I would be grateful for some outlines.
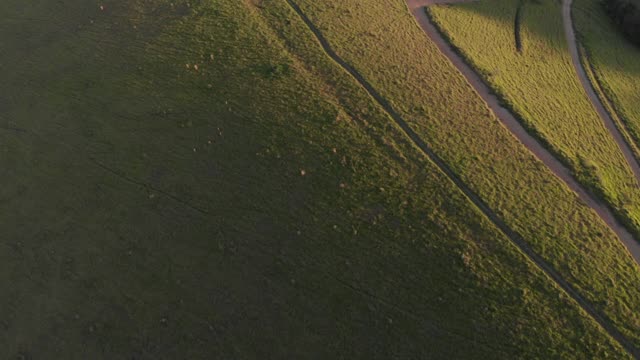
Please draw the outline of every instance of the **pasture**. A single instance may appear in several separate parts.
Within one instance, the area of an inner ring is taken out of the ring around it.
[[[0,197],[0,284],[0,357],[81,359],[332,358],[626,358],[630,355],[484,216],[448,177],[429,161],[358,83],[324,53],[318,41],[286,1],[166,0],[30,2],[7,0],[0,4],[3,82],[0,86],[0,164],[4,170]],[[300,6],[342,57],[359,70],[463,181],[567,281],[636,345],[640,345],[640,296],[638,267],[608,227],[503,128],[465,81],[418,28],[402,1],[298,1]]]

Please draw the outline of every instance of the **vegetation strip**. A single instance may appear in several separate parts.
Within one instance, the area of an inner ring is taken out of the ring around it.
[[[637,159],[640,161],[639,141],[640,107],[640,63],[638,59],[640,55],[640,48],[620,32],[618,26],[603,9],[603,3],[596,0],[574,0],[572,6],[572,18],[579,41],[579,48],[583,66],[602,102],[633,149]],[[609,6],[618,2],[613,0],[608,2]]]
[[[582,309],[594,319],[604,330],[631,354],[636,358],[640,360],[640,350],[635,348],[631,342],[614,326],[610,322],[605,316],[601,314],[550,266],[544,259],[534,252],[522,237],[514,231],[502,220],[463,182],[457,176],[439,156],[432,151],[429,147],[398,113],[393,108],[371,85],[360,73],[345,61],[336,53],[317,27],[311,21],[297,4],[291,0],[286,1],[301,18],[315,36],[327,55],[358,81],[367,92],[387,113],[423,153],[453,182],[478,209],[534,263],[554,281],[561,288],[580,305]]]
[[[580,59],[572,16],[572,0],[563,0],[562,10],[565,32],[573,64],[579,79],[589,99],[608,130],[618,145],[638,181],[640,181],[640,165],[634,155],[632,148],[620,131],[594,89]]]
[[[626,143],[630,146],[637,161],[640,160],[640,150],[633,138],[630,130],[627,126],[623,116],[616,108],[614,100],[610,96],[605,89],[605,85],[602,79],[592,61],[587,51],[581,43],[579,49],[579,50],[582,67],[584,68],[591,83],[599,98],[601,103],[605,106],[607,112],[614,121],[616,126],[625,139]]]
[[[626,228],[618,221],[609,208],[590,193],[576,180],[569,169],[529,133],[525,129],[509,110],[502,106],[499,99],[492,93],[489,87],[471,67],[460,57],[444,38],[437,27],[432,23],[422,7],[433,4],[430,0],[408,0],[409,8],[423,30],[442,52],[464,76],[470,84],[483,99],[501,122],[524,146],[540,160],[580,198],[583,202],[594,210],[599,216],[616,234],[636,261],[640,265],[640,244]]]

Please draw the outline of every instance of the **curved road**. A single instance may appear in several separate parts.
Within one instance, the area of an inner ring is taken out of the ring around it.
[[[462,74],[495,114],[505,127],[531,152],[539,159],[560,179],[587,205],[592,208],[607,225],[614,231],[638,264],[640,264],[640,244],[632,235],[614,216],[608,206],[588,192],[573,176],[568,168],[562,163],[531,135],[526,131],[512,113],[500,105],[498,98],[492,94],[491,90],[475,71],[457,54],[432,23],[426,14],[424,7],[435,4],[444,3],[464,2],[466,0],[407,0],[407,4],[411,12],[422,29],[441,51]]]
[[[629,144],[623,136],[603,104],[600,98],[596,93],[590,80],[582,64],[575,33],[575,28],[573,24],[572,11],[572,0],[563,0],[562,8],[562,12],[565,34],[576,73],[589,99],[608,130],[620,148],[626,160],[640,185],[640,166]]]

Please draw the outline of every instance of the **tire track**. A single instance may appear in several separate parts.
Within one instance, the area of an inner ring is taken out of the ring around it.
[[[459,178],[437,154],[433,151],[390,104],[358,71],[339,56],[333,49],[321,32],[293,0],[286,0],[313,34],[327,55],[355,79],[363,88],[385,111],[412,141],[417,148],[421,150],[478,209],[515,245],[525,254],[527,258],[535,264],[562,289],[595,321],[614,339],[634,357],[640,360],[640,350],[636,349],[633,345],[610,321],[607,317],[594,308],[587,300],[556,272],[556,270],[531,248],[521,236],[513,230],[477,195]],[[424,18],[435,32],[435,28],[431,25],[418,0],[406,0],[414,16],[419,13],[423,13],[423,19],[416,17],[422,27]]]

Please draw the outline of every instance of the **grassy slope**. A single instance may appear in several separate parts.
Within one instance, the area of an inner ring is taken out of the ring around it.
[[[640,144],[640,60],[640,48],[632,44],[622,36],[605,12],[602,6],[598,1],[588,0],[575,0],[574,5],[574,18],[576,29],[581,37],[581,42],[586,51],[587,60],[594,70],[597,81],[606,96],[615,108],[615,113],[620,116],[625,128],[629,133],[636,145]]]
[[[300,23],[280,4],[262,14],[241,2],[216,0],[203,5],[152,1],[105,2],[101,12],[96,1],[26,2],[11,0],[0,5],[9,19],[0,23],[5,49],[0,56],[3,71],[0,160],[5,173],[0,198],[3,243],[0,249],[0,278],[4,291],[0,303],[1,357],[111,358],[412,358],[428,355],[433,358],[594,357],[625,356],[605,335],[481,217],[441,174],[418,154],[358,88],[322,56],[303,30],[292,45],[323,69],[324,82],[286,51],[262,19],[278,19],[300,29]]]
[[[640,290],[636,285],[640,280],[638,268],[617,239],[590,210],[586,208],[529,153],[523,149],[492,115],[466,82],[426,38],[411,18],[407,17],[404,2],[400,0],[374,4],[351,0],[334,3],[321,3],[305,0],[299,2],[340,54],[360,71],[396,108],[470,186],[541,254],[589,298],[606,312],[636,344],[640,344],[640,318],[634,310],[640,306]],[[385,19],[373,23],[373,19]]]
[[[557,1],[548,0],[527,2],[524,7],[521,28],[523,50],[521,54],[515,50],[514,21],[517,3],[509,0],[494,0],[456,6],[442,6],[430,8],[430,13],[451,40],[505,101],[522,119],[524,124],[548,143],[552,150],[567,162],[581,181],[603,195],[607,200],[631,225],[636,233],[640,233],[640,190],[617,145],[606,129],[585,94],[575,74],[568,51],[562,24],[560,5]]]

